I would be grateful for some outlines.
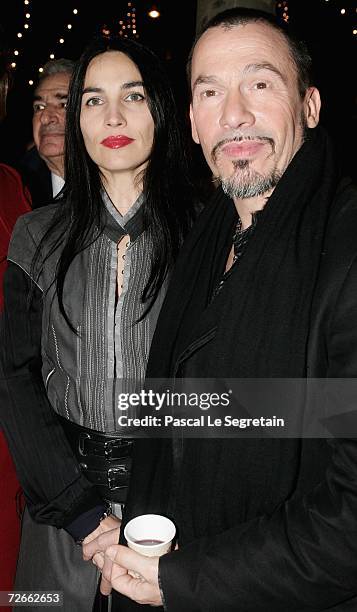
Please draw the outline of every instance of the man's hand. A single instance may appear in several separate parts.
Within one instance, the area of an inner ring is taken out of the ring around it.
[[[104,552],[101,542],[99,539],[101,535],[102,535],[109,531],[117,530],[118,537],[115,543],[118,543],[119,539],[120,532],[121,520],[114,516],[110,515],[100,522],[97,528],[92,532],[84,539],[82,544],[83,552],[83,556],[86,560],[91,559],[97,550]],[[89,543],[93,543],[91,547],[86,548]],[[96,541],[96,545],[98,546],[98,549],[95,548],[94,541]]]
[[[99,567],[105,565],[106,573],[110,573],[110,570],[112,562],[109,558],[105,559],[104,554],[105,550],[110,546],[119,542],[121,521],[117,518],[113,516],[109,516],[103,520],[95,530],[85,538],[82,544],[83,559],[87,561],[91,559]],[[111,584],[102,576],[100,589],[103,595],[109,595],[111,591]]]
[[[124,546],[118,545],[108,547],[103,557],[96,557],[95,561],[102,572],[103,579],[116,590],[138,603],[155,606],[162,606],[162,600],[158,582],[158,573],[159,557],[145,557]]]

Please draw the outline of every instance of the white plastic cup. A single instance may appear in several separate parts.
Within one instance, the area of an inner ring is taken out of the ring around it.
[[[146,514],[137,517],[128,522],[124,530],[124,536],[127,542],[129,548],[145,556],[161,556],[166,553],[171,549],[172,541],[175,536],[176,530],[174,523],[166,517],[154,514]]]

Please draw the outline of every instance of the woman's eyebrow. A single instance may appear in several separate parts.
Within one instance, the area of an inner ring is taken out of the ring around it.
[[[121,89],[125,89],[124,90],[140,86],[140,87],[144,87],[143,81],[139,80],[137,81],[130,81],[126,82],[121,85]],[[82,95],[88,93],[103,93],[104,91],[103,89],[99,87],[90,86],[83,88]]]

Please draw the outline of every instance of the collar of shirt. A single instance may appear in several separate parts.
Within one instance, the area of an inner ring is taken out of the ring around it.
[[[121,215],[115,207],[104,189],[102,193],[103,202],[105,207],[106,223],[104,231],[110,239],[117,243],[122,235],[128,234],[130,236],[130,240],[133,241],[143,232],[143,221],[142,206],[144,199],[143,193],[140,194],[135,202],[124,216]]]
[[[61,177],[51,172],[51,176],[52,190],[53,197],[56,197],[58,194],[62,189],[65,183],[64,179]]]

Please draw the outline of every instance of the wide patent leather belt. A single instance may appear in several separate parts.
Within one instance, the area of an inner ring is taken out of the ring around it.
[[[73,451],[86,478],[98,487],[100,493],[104,499],[119,503],[125,503],[127,491],[131,470],[133,440],[110,434],[104,433],[81,426],[57,415]]]

